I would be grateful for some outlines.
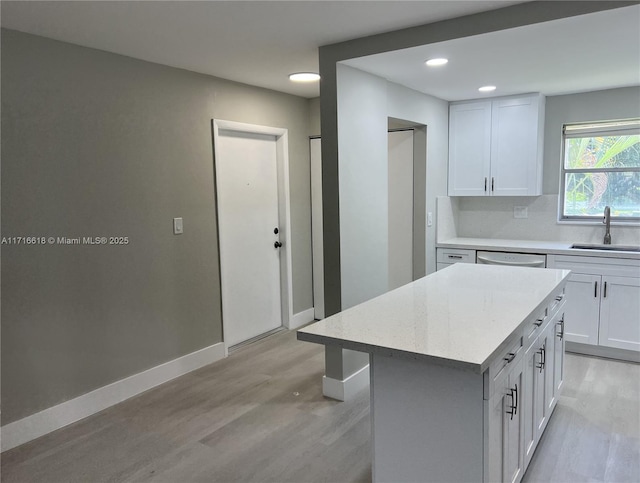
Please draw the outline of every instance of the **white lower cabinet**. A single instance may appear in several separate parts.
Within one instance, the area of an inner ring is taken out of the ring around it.
[[[556,405],[562,385],[564,370],[564,331],[565,293],[558,294],[555,302],[527,324],[521,336],[522,348],[517,342],[502,358],[505,367],[494,378],[493,390],[488,401],[488,434],[487,471],[485,480],[491,482],[505,482],[518,483],[528,466]],[[493,377],[490,369],[487,380]]]
[[[564,359],[564,345],[561,331],[564,305],[545,320],[539,336],[530,343],[524,354],[523,397],[523,412],[524,466],[528,466],[557,401],[562,384]]]
[[[601,276],[581,273],[572,273],[566,287],[567,295],[568,293],[567,312],[570,314],[567,320],[566,336],[568,341],[586,344],[598,345],[599,320]]]
[[[524,373],[523,396],[523,411],[524,427],[523,431],[524,441],[524,455],[525,465],[528,465],[532,457],[536,447],[537,437],[537,426],[536,422],[535,407],[537,382],[537,361],[538,339],[536,339],[525,352],[524,361]]]
[[[554,401],[557,402],[563,384],[564,374],[565,335],[565,324],[564,320],[565,316],[564,307],[557,315],[553,322],[555,335],[554,344],[553,380],[553,393]]]
[[[495,392],[489,401],[489,420],[490,446],[494,449],[489,451],[490,463],[490,472],[488,481],[515,482],[520,480],[524,471],[522,444],[523,444],[522,436],[524,420],[522,410],[523,379],[524,365],[521,356],[508,373],[496,383]]]
[[[602,296],[600,306],[600,327],[598,341],[599,345],[628,350],[640,351],[640,278],[606,276],[602,278]]]
[[[548,255],[548,264],[549,268],[571,269],[572,273],[566,287],[567,299],[566,312],[566,341],[595,346],[640,352],[640,260],[633,259]]]

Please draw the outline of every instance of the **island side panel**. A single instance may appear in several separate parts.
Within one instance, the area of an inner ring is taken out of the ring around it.
[[[373,353],[371,357],[371,408],[373,447],[373,481],[377,483],[386,482],[440,482],[483,481],[484,412],[483,401],[483,375],[471,372],[421,361],[383,356]]]

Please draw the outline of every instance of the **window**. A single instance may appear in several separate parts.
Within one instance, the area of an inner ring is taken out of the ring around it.
[[[610,206],[612,220],[621,221],[640,222],[640,119],[565,125],[563,130],[564,150],[564,159],[562,168],[561,211],[561,220],[601,221],[605,206]]]

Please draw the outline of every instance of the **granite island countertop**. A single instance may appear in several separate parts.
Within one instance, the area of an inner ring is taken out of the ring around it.
[[[467,264],[456,264],[446,270],[442,270],[298,330],[297,336],[299,340],[338,346],[352,350],[413,359],[421,359],[482,373],[487,369],[491,361],[529,317],[551,303],[556,293],[567,281],[570,271],[562,270]]]

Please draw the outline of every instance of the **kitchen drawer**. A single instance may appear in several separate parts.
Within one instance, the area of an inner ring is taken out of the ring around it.
[[[545,308],[543,312],[539,313],[536,317],[532,318],[525,326],[524,337],[524,346],[529,347],[530,343],[534,341],[535,339],[540,333],[545,326],[549,319],[549,315],[551,312],[549,308]]]
[[[564,302],[565,298],[565,287],[563,287],[561,293],[557,294],[554,300],[549,306],[548,310],[548,314],[552,316],[560,307]]]
[[[519,361],[523,356],[524,352],[523,347],[523,336],[518,336],[516,340],[512,341],[506,348],[500,352],[498,357],[493,360],[489,367],[488,374],[485,372],[485,380],[484,395],[485,399],[489,399],[494,392],[496,387],[503,383],[504,378],[508,377],[511,368],[516,366]]]
[[[436,248],[437,262],[442,263],[475,263],[476,251],[467,249],[443,248]]]

